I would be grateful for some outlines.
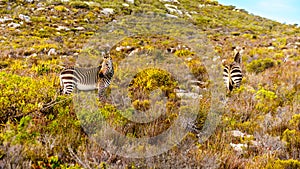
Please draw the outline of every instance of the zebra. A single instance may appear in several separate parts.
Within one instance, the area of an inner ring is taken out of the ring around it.
[[[241,53],[243,52],[243,48],[237,47],[235,48],[234,49],[234,60],[232,63],[228,64],[227,65],[224,61],[223,64],[224,68],[223,73],[223,78],[227,91],[231,92],[235,87],[239,87],[243,77],[241,66],[241,62],[242,58],[241,57]]]
[[[98,97],[103,100],[105,88],[106,89],[110,84],[112,76],[113,78],[114,72],[112,58],[108,55],[109,56],[104,56],[102,63],[97,67],[91,68],[87,68],[69,67],[65,68],[60,74],[60,85],[62,88],[62,93],[65,94],[71,94],[76,87],[79,90],[85,91],[98,89]]]

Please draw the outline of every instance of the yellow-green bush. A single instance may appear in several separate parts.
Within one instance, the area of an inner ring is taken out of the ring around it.
[[[287,129],[283,132],[282,136],[282,140],[286,142],[288,152],[291,153],[299,152],[300,150],[300,131]]]
[[[51,101],[57,91],[54,87],[53,80],[48,77],[43,77],[34,79],[29,77],[24,77],[13,74],[6,73],[4,72],[0,72],[0,118],[2,122],[6,121],[10,118],[14,118],[28,114],[28,113],[40,110],[42,108],[43,104]]]
[[[279,103],[278,96],[273,92],[265,89],[265,88],[261,88],[256,92],[255,97],[256,101],[257,99],[257,103],[255,107],[256,109],[265,113],[272,112],[274,112],[279,105]]]
[[[287,160],[277,160],[268,162],[268,163],[265,168],[266,169],[296,169],[300,168],[300,161],[291,159]]]
[[[251,62],[247,65],[247,71],[252,72],[258,73],[262,72],[267,69],[272,67],[276,66],[276,63],[273,59],[267,58],[263,59],[261,59],[255,60]]]
[[[174,90],[177,84],[176,82],[171,76],[168,72],[162,70],[156,69],[154,69],[150,68],[152,69],[147,69],[137,74],[136,76],[131,83],[131,84],[128,90],[130,91],[130,96],[133,100],[142,99],[148,99],[149,97],[150,92],[155,90],[159,88],[163,91],[165,92],[166,96],[170,98],[172,96],[174,97]]]
[[[289,124],[291,127],[292,128],[298,131],[300,131],[300,114],[295,114],[295,116],[294,114],[292,118],[289,122]]]

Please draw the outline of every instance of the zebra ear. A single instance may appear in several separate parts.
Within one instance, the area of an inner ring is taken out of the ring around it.
[[[223,59],[222,62],[223,67],[224,67],[229,64],[227,63],[226,59]]]

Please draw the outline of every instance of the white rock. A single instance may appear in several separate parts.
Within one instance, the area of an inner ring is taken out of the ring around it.
[[[203,97],[203,96],[198,94],[198,93],[191,92],[185,93],[178,92],[177,94],[176,92],[176,96],[182,99],[202,99]]]
[[[160,2],[167,3],[175,3],[180,4],[178,0],[160,0]]]
[[[176,13],[180,15],[181,15],[184,13],[180,10],[178,10],[177,6],[169,4],[165,4],[165,8],[166,7],[168,12],[171,13]]]
[[[105,8],[100,12],[106,15],[110,15],[114,14],[114,9],[110,8]]]
[[[192,17],[188,12],[184,12],[186,13],[184,14],[190,18],[192,18]]]
[[[35,10],[37,11],[44,11],[46,9],[44,7],[40,7]]]
[[[29,16],[21,14],[19,14],[19,18],[24,21],[26,22],[30,22],[30,18],[31,19]]]
[[[247,144],[239,144],[241,143],[238,144],[230,143],[230,146],[236,151],[240,153],[243,153],[244,152],[243,148],[247,148],[248,147]]]
[[[237,137],[244,137],[245,135],[245,133],[240,132],[242,131],[236,130],[232,130],[231,132],[232,136]]]
[[[127,4],[128,3],[134,4],[134,0],[126,0]]]
[[[40,2],[40,4],[39,2],[36,6],[39,8],[45,6],[45,4]]]
[[[129,7],[129,4],[125,3],[123,3],[122,6],[127,7]]]
[[[206,6],[203,4],[199,4],[198,7],[201,8]]]
[[[178,18],[178,16],[170,14],[166,14],[166,17],[174,18]]]
[[[51,48],[48,52],[48,56],[52,55],[56,55],[57,53],[55,48]]]
[[[79,31],[85,30],[85,28],[83,27],[76,27],[75,29]]]
[[[56,30],[61,31],[62,30],[67,31],[71,30],[67,27],[63,26],[58,26],[56,29]]]
[[[21,25],[17,23],[10,23],[6,26],[13,28],[19,28]]]
[[[9,21],[13,21],[13,19],[12,18],[4,17],[2,18],[0,18],[0,23],[4,23]]]
[[[35,1],[33,0],[25,0],[25,2],[29,3],[33,3]]]

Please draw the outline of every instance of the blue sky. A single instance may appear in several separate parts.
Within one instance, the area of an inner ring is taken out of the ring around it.
[[[300,25],[300,0],[217,0],[220,4],[237,6],[235,7],[239,8],[244,9],[250,13],[257,15],[284,23],[291,24],[296,24]]]

